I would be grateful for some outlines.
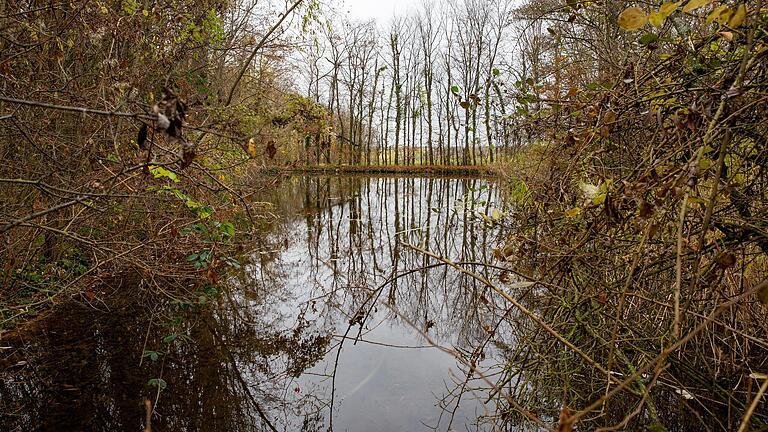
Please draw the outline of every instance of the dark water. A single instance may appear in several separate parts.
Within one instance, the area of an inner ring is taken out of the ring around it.
[[[124,281],[114,305],[73,302],[20,336],[1,341],[0,430],[144,430],[145,398],[155,403],[152,430],[335,430],[340,431],[491,430],[485,416],[494,410],[485,404],[487,384],[468,371],[467,358],[491,376],[493,369],[483,369],[495,352],[488,335],[505,331],[497,325],[505,307],[495,304],[484,285],[414,249],[413,245],[463,263],[493,262],[492,251],[500,235],[496,220],[505,208],[494,184],[481,179],[348,177],[292,177],[265,199],[278,220],[268,225],[258,245],[229,280],[184,297],[159,300],[143,285]],[[499,272],[476,264],[465,264],[489,278],[498,278]]]

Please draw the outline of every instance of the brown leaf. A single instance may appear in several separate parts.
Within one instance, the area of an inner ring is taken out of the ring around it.
[[[604,305],[606,304],[607,300],[607,293],[603,292],[601,292],[598,296],[597,301],[599,304]]]
[[[718,256],[715,260],[717,264],[723,268],[729,268],[736,264],[736,257],[733,253],[729,252],[724,252]]]
[[[277,150],[274,144],[275,143],[271,141],[267,144],[266,149],[267,155],[270,160],[274,159],[274,158],[276,154]]]
[[[718,35],[729,42],[733,40],[733,34],[732,32],[724,31],[722,32],[718,32]]]
[[[760,302],[764,305],[768,306],[768,281],[764,281],[766,282],[763,282],[763,286],[761,288],[758,292],[758,298]]]
[[[212,284],[218,284],[219,280],[219,273],[214,270],[209,268],[207,274],[208,279],[209,279]]]
[[[572,423],[570,410],[564,405],[559,416],[558,426],[556,430],[558,432],[573,432],[573,423]]]
[[[639,212],[639,216],[642,218],[646,218],[650,217],[653,213],[654,212],[654,208],[652,204],[648,203],[647,201],[643,201],[640,206]]]

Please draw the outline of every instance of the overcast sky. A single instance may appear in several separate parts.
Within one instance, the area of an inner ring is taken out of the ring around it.
[[[340,9],[345,12],[349,12],[349,16],[354,19],[364,20],[375,19],[380,23],[385,25],[396,12],[399,15],[405,15],[410,8],[418,7],[419,1],[409,0],[344,0],[344,6]]]

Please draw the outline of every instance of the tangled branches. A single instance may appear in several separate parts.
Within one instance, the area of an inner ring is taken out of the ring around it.
[[[527,105],[524,121],[538,125],[537,139],[519,157],[521,164],[537,168],[517,171],[532,199],[520,205],[516,231],[501,255],[516,269],[535,278],[547,288],[525,298],[557,332],[599,361],[622,384],[617,384],[533,324],[521,320],[520,346],[511,351],[506,382],[518,397],[560,419],[560,430],[569,430],[576,420],[613,430],[629,427],[699,428],[728,430],[766,423],[765,400],[753,399],[767,366],[768,330],[765,320],[768,297],[768,222],[765,217],[768,206],[766,103],[766,12],[761,1],[722,7],[748,11],[746,20],[709,23],[715,7],[687,7],[666,16],[657,27],[639,34],[626,32],[615,25],[620,6],[575,3],[552,11],[542,2],[531,2],[519,12],[520,16],[547,27],[548,36],[527,37],[531,41],[549,40],[544,47],[554,61],[535,64],[534,105]],[[562,75],[565,61],[577,65],[569,76]],[[622,52],[612,56],[601,50],[607,43]],[[611,21],[607,31],[594,23]],[[669,404],[681,407],[670,415]]]

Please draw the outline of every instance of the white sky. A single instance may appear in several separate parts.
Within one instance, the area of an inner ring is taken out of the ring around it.
[[[406,15],[407,10],[416,8],[419,4],[421,0],[344,0],[343,6],[339,9],[345,13],[349,12],[350,18],[361,20],[375,19],[378,23],[383,24],[387,23],[395,14],[400,15]]]

